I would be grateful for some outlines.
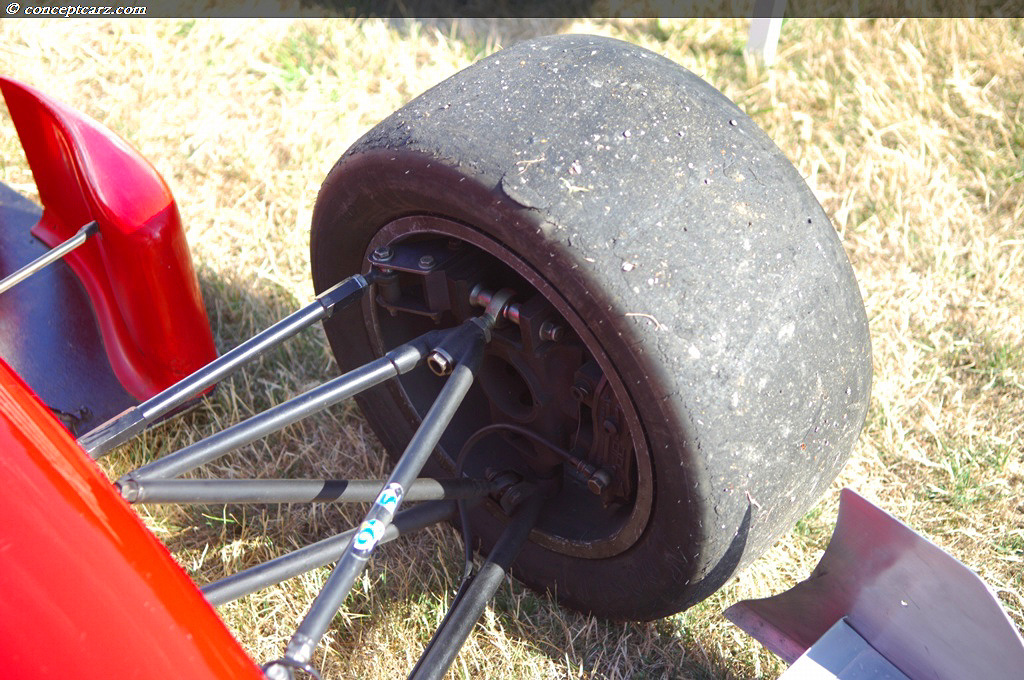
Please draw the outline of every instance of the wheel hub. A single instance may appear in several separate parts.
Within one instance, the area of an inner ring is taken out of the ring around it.
[[[379,232],[367,250],[367,261],[382,274],[375,297],[365,301],[378,351],[430,329],[460,323],[484,310],[498,319],[474,388],[479,398],[470,400],[441,442],[442,458],[449,468],[462,467],[472,475],[509,469],[527,478],[556,483],[559,490],[552,509],[533,532],[533,540],[561,553],[586,557],[608,557],[628,548],[642,532],[650,511],[652,492],[650,463],[639,421],[624,386],[584,323],[558,293],[521,259],[473,229],[449,220],[426,216],[397,219]],[[420,418],[439,388],[429,377],[408,375],[396,388],[414,416]],[[436,374],[444,375],[445,357],[437,357],[429,363]]]

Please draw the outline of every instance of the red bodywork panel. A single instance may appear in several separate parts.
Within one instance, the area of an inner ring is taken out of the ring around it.
[[[5,364],[0,360],[0,473],[5,491],[0,496],[0,512],[5,528],[0,544],[0,648],[4,678],[154,679],[187,678],[191,680],[263,679],[263,675],[243,651],[211,607],[182,570],[60,424]]]
[[[142,401],[215,359],[216,351],[176,205],[168,188],[154,168],[124,141],[90,118],[16,81],[0,77],[0,85],[31,168],[45,212],[31,232],[52,247],[72,236],[83,225],[96,219],[100,233],[65,258],[85,287],[94,308],[106,351],[115,375],[127,391]]]

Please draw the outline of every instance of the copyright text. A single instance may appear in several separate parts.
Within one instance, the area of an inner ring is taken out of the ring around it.
[[[23,5],[18,2],[12,2],[6,5],[6,16],[59,16],[63,17],[94,16],[145,16],[147,12],[147,6],[108,6],[74,5],[53,6],[49,5]]]

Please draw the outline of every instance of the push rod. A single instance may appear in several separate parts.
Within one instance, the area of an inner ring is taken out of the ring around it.
[[[468,321],[455,329],[431,352],[431,357],[440,352],[456,360],[452,372],[398,461],[384,489],[371,508],[290,641],[284,659],[298,663],[309,663],[316,646],[340,608],[401,503],[405,491],[419,474],[470,388],[482,357],[483,346],[490,337],[493,318],[485,315]]]
[[[164,479],[142,480],[131,479],[117,482],[118,489],[125,500],[137,504],[181,504],[304,503],[373,502],[385,486],[385,480],[364,480],[212,479]],[[413,482],[404,495],[404,501],[453,500],[480,498],[491,492],[491,484],[485,480],[464,478],[460,479],[436,479],[420,478]]]
[[[380,383],[415,368],[426,355],[425,346],[415,341],[395,349],[384,356],[304,393],[195,443],[141,467],[123,477],[123,481],[166,478],[172,478],[216,459],[237,448],[257,440]]]
[[[289,579],[301,574],[337,561],[355,534],[355,528],[302,548],[203,586],[200,590],[211,604],[218,606]],[[456,511],[454,501],[430,501],[398,513],[382,538],[381,542],[388,542],[395,538],[453,518]]]
[[[92,221],[82,227],[71,237],[33,261],[27,264],[8,276],[0,280],[0,295],[47,266],[55,262],[85,243],[90,236],[98,231],[98,225],[96,221]]]
[[[127,410],[79,438],[78,442],[92,458],[98,458],[141,432],[204,390],[226,378],[238,369],[309,326],[354,302],[369,286],[373,279],[372,272],[366,276],[356,275],[348,278],[318,296],[315,300],[224,354],[200,369],[142,403]]]
[[[534,493],[519,508],[491,551],[478,573],[472,577],[465,589],[460,592],[442,623],[438,628],[409,676],[409,680],[441,680],[451,666],[469,635],[505,577],[537,522],[544,500],[538,493]]]

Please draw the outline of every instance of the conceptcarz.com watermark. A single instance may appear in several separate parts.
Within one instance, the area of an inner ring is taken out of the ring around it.
[[[53,6],[49,5],[23,5],[17,2],[12,2],[6,5],[6,15],[11,16],[41,17],[48,16],[73,17],[86,16],[145,16],[147,12],[147,6],[108,6],[74,5]]]

